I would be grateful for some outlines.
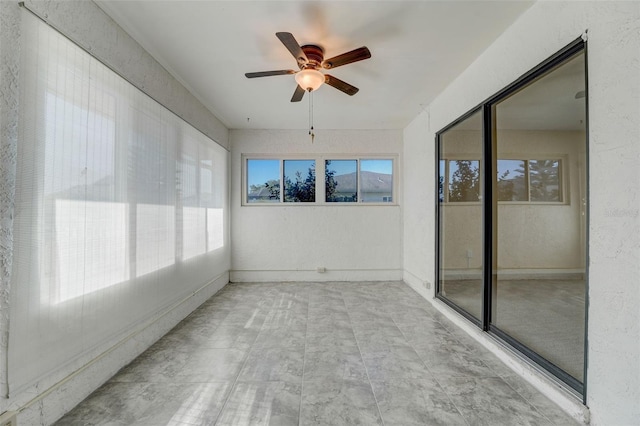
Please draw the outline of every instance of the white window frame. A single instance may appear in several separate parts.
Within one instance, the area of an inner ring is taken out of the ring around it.
[[[250,207],[317,206],[398,206],[399,191],[398,154],[303,154],[287,155],[265,154],[241,154],[241,160],[242,166],[241,205]],[[285,160],[316,160],[316,202],[284,202],[284,181],[283,177]],[[280,198],[279,202],[257,203],[248,202],[248,164],[248,160],[279,160]],[[327,202],[325,190],[325,166],[327,160],[357,160],[357,188],[358,202]],[[391,160],[393,181],[392,188],[392,202],[363,202],[360,189],[360,165],[362,160]]]

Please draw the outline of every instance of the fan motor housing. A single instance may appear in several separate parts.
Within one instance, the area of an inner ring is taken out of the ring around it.
[[[315,45],[305,45],[300,47],[307,57],[309,62],[306,64],[299,64],[301,69],[308,68],[317,69],[321,67],[322,62],[324,59],[324,49],[319,46]]]

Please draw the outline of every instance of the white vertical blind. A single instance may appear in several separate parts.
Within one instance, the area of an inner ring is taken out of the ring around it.
[[[221,251],[225,250],[225,214],[227,194],[227,151],[138,90],[40,20],[25,12],[23,16],[23,41],[21,121],[14,229],[14,253],[9,354],[9,381],[13,391],[37,381],[128,330],[224,272]]]

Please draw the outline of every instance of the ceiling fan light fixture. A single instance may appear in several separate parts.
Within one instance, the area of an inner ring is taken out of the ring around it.
[[[325,81],[325,75],[319,71],[314,69],[304,69],[295,74],[295,79],[299,86],[308,91],[314,91],[318,89]]]
[[[291,33],[285,32],[279,32],[275,34],[297,61],[300,71],[289,70],[279,70],[245,73],[246,78],[253,78],[294,74],[297,85],[290,102],[300,102],[307,91],[311,92],[316,90],[324,83],[350,96],[355,95],[360,89],[329,74],[323,74],[320,69],[331,69],[370,58],[372,53],[364,46],[328,59],[324,59],[324,48],[314,44],[300,45]]]

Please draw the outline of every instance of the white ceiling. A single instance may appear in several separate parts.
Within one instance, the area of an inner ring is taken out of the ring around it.
[[[307,127],[309,111],[308,93],[300,103],[290,103],[296,84],[292,75],[247,79],[243,73],[250,72],[297,68],[294,58],[275,36],[278,31],[291,32],[300,44],[318,44],[325,49],[326,58],[363,46],[369,47],[373,58],[330,70],[331,74],[359,88],[359,92],[353,98],[325,84],[314,95],[314,119],[316,129],[402,129],[502,33],[511,23],[533,3],[528,1],[180,1],[147,1],[97,0],[99,5],[207,107],[230,128],[277,129],[303,129]]]

